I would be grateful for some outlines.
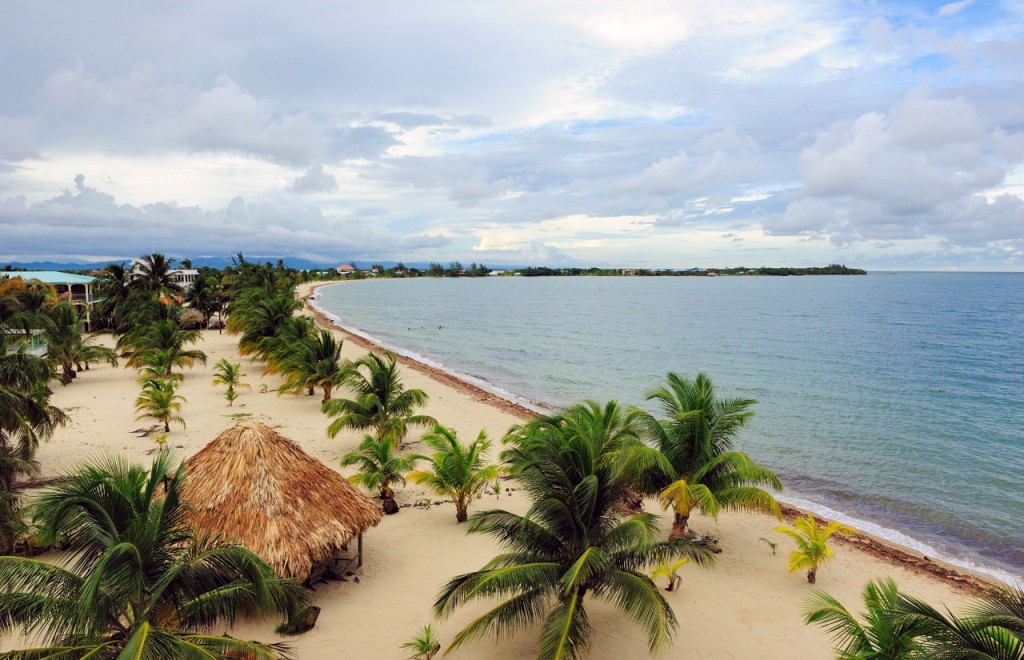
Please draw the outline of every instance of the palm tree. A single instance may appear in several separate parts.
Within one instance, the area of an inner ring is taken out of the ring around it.
[[[279,393],[299,390],[305,387],[311,396],[317,387],[323,388],[322,405],[330,400],[334,387],[343,382],[348,372],[341,364],[342,341],[338,340],[330,330],[320,329],[318,333],[308,340],[292,343],[289,351],[280,363],[280,370],[284,373],[285,381],[279,388]]]
[[[359,472],[348,478],[352,484],[362,486],[368,490],[377,489],[386,505],[389,499],[393,506],[394,500],[391,485],[400,483],[404,484],[406,479],[405,475],[414,468],[416,457],[404,457],[393,455],[394,443],[389,437],[378,439],[371,435],[366,434],[357,451],[348,453],[341,458],[341,467],[359,465]],[[393,511],[389,511],[390,506],[385,506],[385,513],[398,513],[397,506]]]
[[[241,382],[242,375],[240,363],[231,363],[227,358],[223,358],[214,366],[214,374],[213,385],[215,386],[219,384],[227,386],[226,395],[229,401],[229,405],[233,405],[235,387],[243,387],[250,388],[249,384]]]
[[[837,600],[828,594],[820,591],[814,593],[809,600],[805,616],[805,624],[819,624],[831,633],[836,644],[835,650],[841,660],[867,659],[872,658],[897,660],[923,657],[923,647],[917,638],[925,632],[921,623],[896,611],[901,596],[896,583],[887,577],[868,582],[862,593],[865,610],[861,615],[860,621]]]
[[[659,453],[650,449],[641,441],[650,416],[637,409],[625,409],[614,400],[601,404],[590,399],[568,407],[563,413],[534,419],[521,426],[512,426],[503,440],[508,444],[518,444],[538,433],[544,434],[544,428],[554,428],[560,433],[583,437],[603,444],[603,460],[615,460],[623,452],[630,452],[633,456],[631,463],[638,474],[632,480],[639,483],[641,474],[647,469],[652,469],[665,461]],[[632,485],[624,490],[623,500],[618,506],[624,511],[639,512],[642,508],[642,497]]]
[[[240,332],[239,349],[242,355],[253,355],[261,359],[266,359],[266,350],[263,344],[263,339],[274,336],[279,326],[297,310],[301,308],[302,303],[289,293],[283,293],[271,295],[260,289],[249,289],[239,294],[232,302],[227,324],[229,332],[236,334]]]
[[[163,295],[176,296],[182,293],[181,287],[171,278],[174,259],[168,259],[165,255],[157,253],[142,256],[137,263],[137,273],[133,281],[136,288],[149,292],[158,297]]]
[[[254,614],[288,614],[305,605],[309,598],[297,583],[278,579],[263,560],[242,547],[215,538],[194,536],[185,521],[186,508],[179,495],[185,472],[183,465],[173,466],[166,450],[159,453],[149,471],[114,457],[83,467],[41,497],[36,510],[42,535],[49,541],[61,539],[70,551],[61,565],[26,558],[0,557],[0,634],[17,629],[43,639],[46,647],[15,652],[12,657],[181,658],[243,657],[281,658],[283,647],[196,632],[222,622],[230,625],[237,617]]]
[[[121,319],[123,308],[131,295],[133,288],[132,284],[133,276],[132,272],[123,262],[108,265],[98,279],[96,293],[99,300],[97,310],[101,315],[110,319],[115,326]]]
[[[733,449],[735,438],[754,413],[750,408],[757,401],[737,398],[717,399],[710,379],[701,372],[693,381],[669,372],[668,384],[649,393],[646,399],[660,402],[665,419],[659,422],[647,415],[647,426],[662,457],[656,468],[645,471],[641,484],[647,492],[657,492],[664,503],[675,510],[674,536],[693,535],[687,528],[691,512],[697,508],[715,519],[722,509],[758,510],[768,512],[781,519],[781,512],[774,497],[758,486],[768,486],[780,492],[783,485],[772,471],[758,465],[745,454]]]
[[[1018,586],[994,590],[972,606],[965,617],[958,617],[949,612],[944,614],[925,602],[909,596],[901,594],[895,609],[901,615],[909,617],[924,630],[920,640],[925,650],[921,657],[989,660],[1024,660],[1024,589]]]
[[[665,578],[668,580],[666,591],[675,591],[681,583],[682,579],[678,572],[681,567],[689,562],[689,558],[683,558],[671,563],[665,562],[655,567],[652,571],[651,575],[652,579]]]
[[[440,650],[441,645],[438,639],[436,632],[430,624],[426,624],[421,630],[413,639],[401,645],[402,649],[410,649],[412,653],[409,660],[431,660]]]
[[[432,426],[438,423],[430,416],[413,414],[416,409],[426,404],[428,398],[426,393],[418,389],[407,389],[402,385],[395,356],[390,354],[383,356],[368,352],[364,357],[352,364],[343,382],[344,386],[355,395],[355,399],[331,399],[322,405],[322,413],[337,418],[328,426],[328,434],[333,438],[345,428],[360,430],[373,429],[378,439],[390,437],[398,446],[407,433],[409,425]]]
[[[440,496],[451,498],[456,505],[456,519],[459,524],[468,520],[468,507],[473,498],[498,477],[502,471],[501,465],[486,464],[486,454],[492,444],[482,429],[474,442],[466,446],[459,443],[454,429],[437,425],[433,432],[423,437],[422,442],[437,451],[432,457],[416,455],[416,458],[431,462],[431,470],[416,470],[408,474],[406,478]]]
[[[292,352],[295,345],[312,341],[318,332],[313,319],[306,316],[292,316],[282,320],[277,326],[273,336],[262,338],[259,343],[259,348],[254,351],[255,355],[263,359],[266,363],[264,375],[279,373]]]
[[[779,526],[774,531],[792,539],[796,545],[796,549],[791,552],[788,558],[787,567],[791,573],[806,569],[808,583],[815,584],[818,567],[834,558],[834,550],[827,544],[830,537],[837,533],[853,533],[854,529],[837,522],[832,522],[823,527],[819,526],[813,515],[808,513],[805,517],[798,517],[794,522],[793,527]]]
[[[203,328],[207,328],[213,313],[220,310],[220,287],[216,280],[211,278],[200,276],[193,282],[191,287],[185,292],[184,301],[189,304],[191,308],[201,312],[203,319]]]
[[[184,330],[174,319],[161,319],[141,328],[131,336],[130,342],[134,352],[127,362],[127,366],[137,368],[146,362],[148,354],[154,351],[166,351],[168,375],[171,367],[193,367],[195,361],[205,365],[207,357],[203,351],[196,349],[186,349],[185,346],[201,340],[202,336],[198,330]]]
[[[135,355],[135,362],[139,371],[139,383],[143,382],[148,379],[158,379],[169,380],[179,383],[184,379],[183,374],[172,371],[176,365],[170,352],[163,349],[152,349]]]
[[[50,392],[46,384],[55,374],[52,364],[41,358],[21,351],[7,352],[3,340],[3,327],[0,325],[0,447],[18,447],[22,455],[31,458],[40,441],[48,439],[56,429],[68,422],[65,413],[49,403]]]
[[[11,552],[17,538],[25,529],[21,521],[19,496],[14,490],[14,483],[19,476],[28,476],[37,472],[38,468],[33,459],[38,444],[52,436],[55,430],[66,423],[68,418],[63,411],[50,403],[50,391],[47,384],[55,375],[53,362],[27,352],[24,346],[10,341],[22,333],[28,335],[33,329],[51,326],[52,322],[45,314],[25,311],[18,297],[26,288],[21,279],[3,283],[0,289],[0,554]]]
[[[442,617],[477,599],[504,599],[498,605],[478,616],[454,638],[449,651],[481,635],[503,637],[543,620],[538,657],[544,659],[581,658],[589,648],[590,627],[585,608],[586,597],[598,597],[612,604],[643,627],[652,653],[669,645],[677,625],[674,614],[657,587],[643,571],[643,567],[684,556],[702,564],[712,561],[707,549],[685,539],[659,540],[655,515],[644,513],[624,520],[614,507],[628,486],[636,451],[609,450],[604,437],[566,433],[556,426],[542,427],[503,454],[532,503],[526,517],[498,509],[476,513],[468,520],[468,533],[489,533],[507,550],[484,565],[480,570],[455,577],[444,586],[434,604],[435,613]]]
[[[139,420],[148,417],[153,418],[163,423],[165,432],[170,432],[170,422],[175,422],[185,429],[185,421],[178,413],[181,409],[181,404],[187,400],[176,392],[176,384],[171,380],[154,378],[143,381],[142,391],[135,401],[135,410],[140,413],[135,419]]]
[[[63,384],[69,384],[77,375],[76,369],[95,362],[104,361],[115,367],[118,363],[116,354],[112,349],[94,344],[95,337],[85,337],[81,315],[70,304],[63,302],[52,307],[47,314],[52,322],[44,325],[43,330],[47,346],[47,359],[62,369],[60,379]]]

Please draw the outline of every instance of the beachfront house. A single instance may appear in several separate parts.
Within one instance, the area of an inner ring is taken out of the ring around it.
[[[343,264],[338,266],[336,270],[339,275],[346,276],[351,275],[356,272],[355,267],[350,264]]]
[[[10,272],[0,272],[0,277],[11,278],[21,278],[27,282],[35,280],[53,287],[60,299],[70,302],[82,316],[87,331],[92,331],[92,309],[98,301],[95,296],[96,284],[96,277],[67,273],[56,271],[12,271]]]
[[[302,450],[298,444],[259,422],[243,421],[220,434],[186,463],[187,479],[182,498],[190,504],[190,523],[197,532],[218,534],[235,540],[263,558],[279,576],[312,584],[325,577],[341,577],[348,570],[362,565],[363,532],[379,523],[384,513],[371,499],[353,487],[342,476]]]
[[[168,270],[170,280],[184,291],[188,291],[199,277],[199,271],[196,269],[179,269]],[[134,277],[140,277],[142,270],[142,263],[140,259],[133,259],[130,267]]]

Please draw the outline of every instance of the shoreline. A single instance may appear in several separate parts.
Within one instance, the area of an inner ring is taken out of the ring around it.
[[[836,535],[842,545],[858,549],[891,565],[900,567],[917,574],[931,577],[972,595],[981,595],[1006,584],[996,576],[959,566],[946,559],[929,557],[911,548],[875,535],[858,530],[853,535]],[[368,350],[394,353],[401,364],[473,397],[477,400],[526,421],[536,417],[541,413],[514,402],[445,370],[395,352],[346,328],[327,316],[315,303],[315,293],[320,287],[344,283],[344,280],[300,285],[297,295],[303,303],[303,311],[311,315],[320,326],[340,332],[353,343]],[[790,522],[797,517],[810,513],[820,520],[832,520],[815,512],[801,509],[780,499],[784,520]]]

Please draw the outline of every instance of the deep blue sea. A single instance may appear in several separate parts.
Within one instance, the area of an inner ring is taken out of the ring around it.
[[[942,558],[1007,579],[1024,576],[1024,273],[879,273],[866,276],[670,278],[621,277],[432,279],[357,281],[320,288],[316,303],[342,325],[386,346],[461,375],[517,401],[555,409],[585,398],[619,401],[644,406],[647,391],[661,384],[668,370],[690,377],[703,370],[712,378],[720,395],[757,398],[756,416],[739,440],[740,448],[776,471],[787,486],[782,499]]]

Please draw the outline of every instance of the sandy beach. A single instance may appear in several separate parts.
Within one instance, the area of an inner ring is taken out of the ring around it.
[[[402,510],[365,534],[365,561],[358,580],[317,584],[313,600],[322,610],[316,629],[294,638],[277,638],[271,622],[247,622],[229,631],[233,636],[290,643],[299,659],[408,657],[399,647],[427,623],[435,623],[444,644],[482,608],[466,608],[447,621],[434,622],[430,608],[441,585],[453,575],[476,569],[498,551],[487,536],[467,536],[456,522],[452,504],[413,508],[412,504],[428,495],[416,486],[395,489]],[[785,571],[789,543],[771,530],[779,523],[769,516],[726,513],[716,522],[697,514],[691,522],[697,530],[719,536],[722,550],[713,569],[684,566],[681,591],[665,594],[680,623],[674,646],[660,657],[683,658],[832,658],[831,643],[823,629],[802,624],[802,608],[813,588],[802,575]],[[356,448],[360,437],[350,431],[332,439],[326,435],[327,418],[319,412],[320,395],[276,395],[277,377],[261,376],[262,365],[238,357],[236,337],[206,330],[198,347],[208,354],[208,364],[187,371],[180,391],[187,399],[182,412],[188,428],[173,427],[167,443],[185,460],[239,418],[263,421],[300,444],[309,453],[336,470],[341,455]],[[135,462],[148,463],[157,445],[151,438],[139,438],[132,431],[152,425],[150,420],[135,421],[133,402],[138,391],[134,369],[95,365],[67,387],[57,386],[52,402],[70,415],[73,421],[37,451],[43,474],[48,477],[104,452],[116,452]],[[847,541],[837,546],[835,561],[819,570],[817,587],[832,594],[852,610],[860,610],[860,591],[869,579],[888,575],[895,579],[901,590],[935,604],[960,609],[977,587],[973,581],[938,577],[947,570],[909,554],[902,559],[889,546]],[[463,441],[484,428],[492,439],[500,439],[511,424],[521,422],[529,412],[433,370],[402,361],[404,384],[426,390],[431,398],[425,412],[457,430]],[[635,658],[649,655],[640,629],[595,599],[586,604],[594,628],[591,658]],[[472,642],[449,656],[457,658],[534,658],[537,631],[527,631],[511,639]],[[212,367],[221,357],[240,362],[250,385],[229,408],[220,388],[212,387]],[[522,513],[529,503],[513,491],[475,501],[469,512],[497,506]],[[366,343],[335,329],[345,339],[344,356],[353,359],[366,353]],[[779,543],[776,555],[760,540],[762,536]],[[0,649],[16,648],[17,639],[0,640]],[[308,297],[312,287],[305,285],[299,295]]]

